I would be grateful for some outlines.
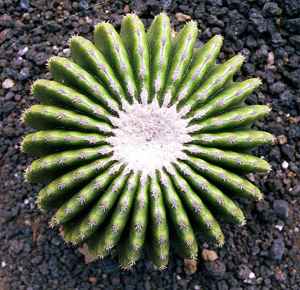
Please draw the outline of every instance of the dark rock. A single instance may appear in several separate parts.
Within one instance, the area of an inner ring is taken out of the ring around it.
[[[10,249],[11,253],[13,253],[18,254],[22,252],[23,248],[23,241],[17,240],[12,240],[10,244]]]
[[[80,0],[79,3],[79,7],[80,9],[84,9],[85,10],[89,8],[89,4],[87,0]]]
[[[4,42],[4,41],[10,37],[8,37],[9,35],[10,29],[5,29],[1,31],[0,34],[0,44]]]
[[[297,69],[291,72],[285,72],[285,75],[287,78],[292,84],[293,85],[297,88],[300,88],[299,76],[300,74],[300,69]]]
[[[253,8],[253,9],[250,10],[250,13],[249,18],[251,22],[255,27],[256,29],[259,33],[263,33],[267,31],[267,23],[263,16],[262,15],[259,11]]]
[[[246,43],[247,47],[252,48],[258,47],[257,46],[257,42],[255,38],[256,37],[254,37],[251,35],[250,34],[247,38]]]
[[[45,28],[50,32],[57,32],[61,30],[61,26],[57,23],[54,21],[49,21],[46,26]]]
[[[39,265],[43,260],[43,256],[39,255],[36,256],[31,260],[32,264],[37,265]]]
[[[278,94],[282,93],[285,89],[286,87],[284,83],[280,82],[277,82],[273,84],[270,87],[270,89],[271,93],[275,94],[279,95]]]
[[[284,23],[284,27],[290,32],[295,33],[300,31],[300,17],[298,18],[291,19],[287,19],[282,23]]]
[[[285,281],[287,277],[286,273],[284,273],[281,269],[277,268],[276,267],[275,274],[275,279],[280,282],[281,282]]]
[[[246,63],[243,67],[246,73],[250,75],[253,75],[255,72],[255,67],[250,63]]]
[[[288,160],[293,161],[295,160],[295,147],[293,145],[287,144],[283,144],[285,145],[281,146],[281,150],[284,156],[287,157]]]
[[[26,10],[27,10],[31,7],[30,6],[29,0],[20,0],[20,5],[21,9]]]
[[[244,281],[245,280],[249,278],[249,273],[250,275],[251,271],[247,265],[241,265],[239,266],[238,275],[239,279]]]
[[[15,107],[15,103],[11,101],[9,101],[5,102],[1,107],[0,105],[0,113],[7,113],[12,111]]]
[[[245,15],[248,14],[249,10],[249,4],[244,1],[234,0],[227,0],[227,2],[229,6],[230,9],[236,9],[241,13]]]
[[[172,4],[172,0],[162,0],[162,5],[164,10],[165,8],[165,10],[170,8],[171,4]]]
[[[226,270],[226,267],[224,263],[220,260],[217,260],[213,262],[208,262],[204,263],[205,267],[206,270],[208,275],[218,280],[223,278],[225,274]]]
[[[15,22],[14,21],[11,16],[7,14],[2,14],[4,15],[0,15],[0,26],[4,28],[11,28],[13,27]]]
[[[295,98],[295,96],[288,90],[286,90],[282,92],[279,97],[282,102],[286,104],[291,104],[292,102]]]
[[[19,74],[19,80],[27,80],[30,76],[30,71],[28,67],[24,67],[24,69],[23,67]]]
[[[273,204],[274,211],[276,215],[280,218],[285,220],[288,219],[289,215],[289,206],[287,201],[283,200],[275,200]]]
[[[45,65],[47,61],[48,57],[45,53],[41,52],[39,53],[38,53],[34,56],[34,60],[37,65]]]
[[[223,0],[208,0],[206,1],[208,5],[209,4],[215,6],[222,6],[223,4]]]
[[[289,16],[299,15],[300,11],[300,1],[298,0],[283,0],[282,2],[282,6],[283,8]]]
[[[272,15],[277,16],[281,15],[282,11],[280,7],[279,7],[277,3],[273,2],[268,2],[263,6],[263,10],[266,15],[272,16],[274,16]]]
[[[286,40],[282,38],[281,34],[278,32],[274,32],[276,33],[273,33],[271,37],[272,37],[272,45],[273,43],[274,47],[279,47],[277,46],[284,45],[286,42]]]
[[[118,266],[117,262],[111,259],[108,258],[101,261],[101,268],[103,272],[107,273],[111,273],[116,271],[117,269],[118,271]]]
[[[262,62],[260,63],[266,62],[268,55],[268,47],[266,45],[262,45],[256,52],[256,55],[258,59],[258,62]]]
[[[112,284],[112,285],[117,286],[120,284],[120,277],[118,276],[113,276],[111,280]]]
[[[148,13],[146,12],[151,11],[151,13],[155,14],[159,13],[162,7],[160,1],[156,0],[150,0],[146,1],[140,0],[134,0],[132,6],[134,11],[138,12],[137,13],[142,15]]]
[[[283,257],[283,255],[285,251],[285,244],[283,239],[281,238],[279,238],[274,240],[272,246],[270,250],[270,258],[277,261],[281,261]]]
[[[229,12],[229,16],[231,20],[226,28],[226,34],[234,38],[240,35],[245,32],[246,28],[247,28],[248,22],[244,17],[244,16],[239,13],[238,11],[234,10]]]
[[[293,188],[292,193],[295,197],[296,196],[300,195],[300,183],[298,184]]]
[[[294,47],[298,49],[300,49],[300,35],[294,35],[290,37],[289,40]]]
[[[221,280],[223,281],[219,281],[217,284],[217,289],[220,290],[228,290],[229,288],[229,287],[225,280]]]

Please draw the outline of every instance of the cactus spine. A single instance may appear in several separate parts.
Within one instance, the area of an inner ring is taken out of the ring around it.
[[[170,20],[164,13],[156,16],[147,32],[142,22],[135,14],[129,14],[123,18],[120,35],[110,23],[99,23],[94,30],[94,43],[80,36],[72,37],[70,41],[72,60],[61,57],[52,57],[47,64],[54,80],[36,80],[32,87],[32,93],[41,102],[25,111],[22,117],[23,121],[36,130],[25,137],[22,143],[22,151],[39,157],[26,169],[25,176],[29,182],[49,182],[38,194],[37,203],[42,210],[56,209],[50,224],[62,226],[64,239],[75,245],[87,243],[91,253],[100,258],[107,257],[113,248],[117,250],[121,267],[125,269],[131,268],[141,256],[143,250],[147,249],[151,260],[161,270],[168,265],[170,247],[173,243],[179,255],[197,260],[199,243],[196,235],[212,240],[221,247],[225,241],[222,230],[211,210],[217,211],[219,218],[241,225],[247,222],[242,211],[234,200],[235,196],[259,200],[263,197],[259,189],[246,178],[235,173],[268,172],[271,166],[264,160],[243,152],[247,149],[264,144],[272,144],[274,137],[267,132],[250,129],[251,124],[269,113],[270,107],[263,105],[245,106],[243,102],[261,83],[260,79],[254,78],[238,82],[233,81],[234,74],[239,70],[244,60],[242,56],[238,55],[221,64],[215,64],[224,39],[218,34],[200,48],[193,50],[198,34],[197,23],[190,21],[172,39]]]

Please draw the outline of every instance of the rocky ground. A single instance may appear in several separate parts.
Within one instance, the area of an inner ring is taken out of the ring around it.
[[[0,5],[0,224],[0,290],[11,290],[55,289],[64,290],[103,289],[150,290],[185,289],[208,290],[300,289],[300,199],[300,125],[300,0],[249,0],[245,1],[235,0],[154,1],[123,1],[17,0],[1,0]],[[148,261],[142,259],[132,272],[121,272],[113,259],[87,264],[79,251],[64,244],[57,231],[47,229],[48,217],[37,210],[34,201],[38,187],[25,183],[21,173],[31,159],[19,152],[19,143],[27,129],[19,121],[20,113],[34,101],[29,94],[30,85],[35,79],[47,76],[46,62],[50,55],[69,55],[67,40],[74,33],[90,37],[94,24],[106,19],[119,27],[122,15],[133,10],[141,16],[147,26],[155,15],[164,8],[168,12],[176,29],[191,18],[197,21],[202,32],[199,38],[198,45],[219,32],[226,37],[221,59],[226,58],[239,51],[248,58],[239,78],[256,75],[261,77],[264,84],[261,90],[249,98],[249,103],[266,103],[272,105],[273,111],[266,121],[255,124],[260,128],[266,129],[277,136],[278,142],[274,147],[264,147],[257,150],[259,156],[263,155],[272,163],[273,171],[267,176],[249,176],[265,191],[265,200],[258,203],[243,202],[242,206],[247,216],[247,226],[240,228],[225,224],[226,244],[221,250],[206,245],[212,252],[204,251],[199,259],[197,271],[191,275],[192,267],[173,255],[167,271],[157,272]]]

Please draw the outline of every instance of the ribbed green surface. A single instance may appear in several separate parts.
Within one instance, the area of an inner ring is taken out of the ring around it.
[[[129,14],[123,18],[120,35],[110,23],[101,23],[95,26],[94,43],[80,36],[71,37],[70,44],[72,59],[52,57],[48,64],[53,80],[38,80],[33,83],[32,93],[42,103],[33,106],[25,111],[22,117],[26,124],[37,130],[24,138],[21,147],[24,152],[39,157],[26,169],[25,178],[31,182],[49,182],[38,194],[37,203],[42,210],[56,209],[50,225],[62,225],[65,240],[76,245],[86,242],[92,254],[101,258],[110,254],[112,249],[117,249],[121,268],[130,269],[141,256],[144,249],[158,269],[163,269],[168,265],[170,248],[173,242],[180,256],[197,260],[199,244],[196,235],[212,240],[220,247],[224,242],[224,236],[217,219],[213,214],[217,212],[218,218],[241,225],[246,224],[245,216],[233,198],[238,197],[260,200],[263,196],[259,189],[244,176],[238,175],[250,172],[267,172],[271,169],[268,162],[243,151],[259,145],[274,143],[274,137],[269,133],[248,128],[252,123],[268,115],[270,108],[264,105],[241,106],[245,100],[262,82],[256,78],[237,82],[231,81],[245,59],[240,54],[220,64],[216,64],[223,40],[222,36],[216,35],[199,49],[193,49],[199,33],[196,22],[190,21],[172,38],[170,19],[163,13],[155,17],[149,29],[145,30],[143,23],[135,14]],[[109,139],[114,136],[116,120],[134,103],[150,104],[156,102],[159,106],[175,108],[182,119],[187,120],[186,131],[190,141],[182,145],[182,155],[173,162],[157,169],[154,174],[143,174],[143,170],[134,170],[127,164],[117,158]]]

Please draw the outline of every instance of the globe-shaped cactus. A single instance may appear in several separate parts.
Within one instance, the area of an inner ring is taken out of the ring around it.
[[[245,217],[233,198],[242,197],[259,200],[263,197],[261,191],[241,175],[251,172],[268,172],[271,166],[265,161],[249,154],[249,149],[261,144],[273,143],[273,136],[267,132],[250,129],[250,123],[270,113],[269,107],[264,105],[245,106],[244,99],[260,85],[260,79],[254,78],[239,82],[233,82],[233,76],[240,68],[244,60],[243,56],[238,55],[221,64],[215,64],[222,45],[222,36],[216,35],[200,48],[194,49],[198,31],[196,23],[192,21],[188,23],[173,38],[169,18],[164,14],[157,15],[146,33],[142,22],[136,15],[130,14],[123,18],[120,36],[109,22],[96,25],[94,32],[94,43],[80,36],[71,37],[70,44],[72,60],[61,57],[52,57],[49,61],[49,68],[54,80],[36,80],[32,87],[32,93],[42,103],[31,107],[24,112],[23,119],[27,124],[38,131],[28,134],[22,142],[22,151],[39,156],[27,169],[25,176],[31,182],[48,182],[38,194],[37,203],[42,210],[56,209],[50,224],[62,226],[64,239],[74,244],[87,243],[90,252],[101,259],[115,249],[121,266],[126,269],[131,267],[139,258],[143,249],[147,249],[150,258],[158,268],[163,269],[168,263],[170,243],[182,257],[196,259],[198,252],[197,235],[211,239],[219,245],[224,244],[224,237],[220,226],[213,213],[225,220],[241,225],[245,224]]]

